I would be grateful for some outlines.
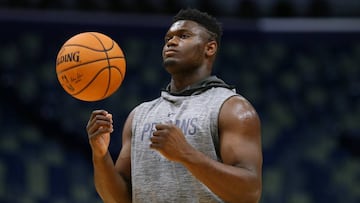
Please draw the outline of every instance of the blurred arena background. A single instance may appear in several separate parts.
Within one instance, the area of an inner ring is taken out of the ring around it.
[[[169,78],[161,65],[161,52],[164,34],[171,22],[171,18],[180,8],[195,7],[214,15],[223,22],[224,34],[220,52],[216,64],[215,73],[229,83],[236,85],[238,92],[250,100],[257,110],[262,121],[264,162],[262,203],[360,203],[360,23],[360,0],[232,0],[214,1],[187,0],[182,1],[160,0],[60,0],[0,0],[0,19],[1,34],[0,43],[0,123],[1,127],[0,142],[0,203],[63,203],[67,202],[82,203],[101,202],[93,185],[91,154],[87,139],[85,127],[92,109],[103,108],[113,113],[116,124],[110,148],[112,155],[116,157],[121,146],[122,125],[130,110],[139,103],[157,97],[160,89],[168,83]],[[117,41],[124,51],[127,61],[127,73],[123,84],[117,93],[104,101],[91,103],[78,101],[66,94],[58,83],[55,72],[55,62],[58,49],[70,37],[83,31],[97,31],[107,34]]]

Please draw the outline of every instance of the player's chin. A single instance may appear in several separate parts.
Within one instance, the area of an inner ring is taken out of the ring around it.
[[[166,68],[168,68],[177,64],[178,62],[179,61],[174,58],[164,58],[163,61],[163,66]]]

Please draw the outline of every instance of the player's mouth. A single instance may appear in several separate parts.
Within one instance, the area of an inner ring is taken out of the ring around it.
[[[164,53],[164,57],[170,57],[176,54],[178,51],[173,49],[168,49],[170,50],[165,50]]]

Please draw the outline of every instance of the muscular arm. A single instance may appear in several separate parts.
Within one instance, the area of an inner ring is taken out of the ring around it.
[[[216,162],[210,159],[201,153],[194,151],[196,155],[185,161],[184,164],[192,174],[206,185],[215,193],[227,202],[258,202],[261,194],[261,180],[262,162],[260,121],[257,114],[251,105],[247,101],[240,97],[231,97],[222,107],[219,118],[220,153],[223,163]]]
[[[123,145],[116,164],[115,166],[107,148],[108,148],[108,144],[103,144],[109,141],[110,131],[107,131],[106,120],[103,116],[107,115],[99,112],[98,116],[93,116],[92,120],[89,121],[88,127],[88,131],[93,154],[94,178],[95,186],[98,193],[104,202],[131,202],[130,174],[130,149],[131,127],[132,114],[130,114],[124,126],[123,135]]]
[[[262,161],[261,138],[260,122],[257,114],[251,105],[244,99],[240,97],[231,97],[222,107],[219,117],[220,152],[223,163],[212,160],[203,154],[195,150],[191,154],[183,163],[190,172],[216,194],[224,200],[228,202],[235,202],[254,203],[259,201],[261,194],[261,185]]]

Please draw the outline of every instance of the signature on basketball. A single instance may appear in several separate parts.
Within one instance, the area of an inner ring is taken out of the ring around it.
[[[83,74],[78,72],[75,72],[77,73],[69,76],[70,78],[70,82],[72,83],[76,83],[80,82],[83,77]]]
[[[64,83],[65,83],[64,85],[71,91],[75,91],[75,89],[72,85],[74,82],[75,84],[81,81],[83,77],[84,74],[80,73],[81,72],[77,72],[74,74],[62,75],[61,78]]]

